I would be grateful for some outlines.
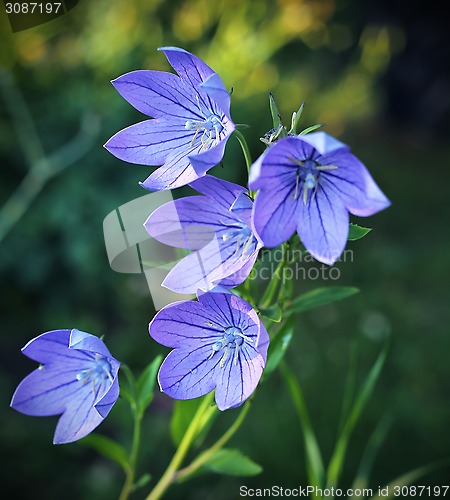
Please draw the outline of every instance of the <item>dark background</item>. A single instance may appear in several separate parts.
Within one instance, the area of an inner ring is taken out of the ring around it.
[[[287,360],[301,381],[325,461],[330,457],[335,439],[352,347],[358,352],[357,382],[362,382],[388,336],[390,341],[389,357],[373,396],[353,436],[341,486],[350,487],[369,435],[382,417],[389,416],[392,425],[375,463],[371,484],[375,488],[416,467],[448,457],[450,448],[449,419],[449,303],[449,212],[450,44],[448,27],[441,2],[329,0],[227,0],[144,1],[84,0],[66,15],[41,26],[13,34],[4,11],[0,12],[0,141],[2,178],[0,189],[0,257],[1,291],[0,440],[2,448],[1,497],[23,499],[115,499],[123,481],[121,470],[81,445],[53,446],[51,442],[56,418],[37,419],[20,415],[8,407],[15,386],[36,365],[19,353],[26,341],[50,329],[75,327],[104,337],[113,355],[139,372],[162,349],[149,339],[146,326],[155,312],[144,276],[113,273],[106,258],[102,230],[103,218],[115,208],[146,193],[137,184],[147,176],[150,168],[120,162],[100,147],[116,131],[144,118],[118,95],[108,81],[126,72],[140,68],[170,70],[163,54],[156,51],[159,46],[178,45],[204,58],[233,90],[232,115],[235,122],[252,125],[245,133],[255,159],[264,149],[258,138],[271,127],[267,92],[273,91],[286,125],[302,101],[307,101],[302,124],[326,123],[325,130],[351,145],[354,153],[362,159],[392,203],[392,207],[368,220],[356,221],[375,229],[364,239],[350,244],[354,261],[337,263],[341,278],[332,284],[357,286],[363,291],[356,297],[302,315]],[[207,475],[172,489],[169,498],[236,499],[240,484],[256,487],[278,485],[288,488],[307,485],[302,440],[297,419],[281,377],[276,373],[258,394],[250,414],[239,434],[231,441],[264,467],[262,475],[247,479]],[[167,426],[172,403],[159,394],[145,417],[140,471],[159,477],[173,453]],[[130,420],[125,402],[120,400],[99,430],[128,445]],[[245,166],[236,140],[229,140],[223,167],[216,167],[211,174],[245,183]],[[445,484],[450,476],[448,468],[441,468],[417,482],[426,485]],[[298,292],[329,284],[329,280],[296,282]],[[218,420],[211,440],[234,419],[231,411]],[[7,201],[34,165],[13,205]],[[31,204],[26,203],[27,193],[37,194]],[[25,208],[23,216],[14,220],[19,209]],[[41,157],[54,158],[49,167]],[[144,498],[145,490],[136,493],[134,498]]]

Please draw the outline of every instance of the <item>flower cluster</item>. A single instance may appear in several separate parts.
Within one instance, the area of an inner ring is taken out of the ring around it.
[[[162,243],[192,251],[168,273],[162,285],[178,293],[197,293],[198,300],[173,303],[158,312],[149,325],[150,337],[172,350],[161,365],[158,377],[161,391],[176,399],[197,398],[214,390],[218,409],[224,410],[241,405],[257,387],[266,363],[269,336],[255,309],[232,290],[248,278],[262,247],[275,247],[289,240],[296,230],[307,251],[320,262],[333,265],[345,249],[349,228],[349,213],[359,216],[369,216],[387,207],[389,202],[363,165],[350,151],[349,147],[323,132],[296,135],[294,125],[288,133],[280,124],[264,138],[268,149],[250,167],[249,189],[208,175],[207,171],[222,161],[227,140],[236,128],[230,116],[230,96],[218,74],[197,57],[178,47],[160,48],[177,74],[147,70],[127,73],[112,82],[117,91],[136,109],[151,118],[120,131],[105,144],[106,149],[119,158],[128,162],[159,167],[141,185],[151,191],[169,190],[189,184],[199,195],[178,199],[162,206],[149,215],[144,227],[151,236]],[[12,407],[29,415],[62,415],[56,428],[55,443],[74,441],[91,432],[105,417],[118,397],[117,373],[119,366],[100,339],[76,330],[58,330],[44,334],[27,344],[23,353],[43,364],[21,383],[13,397]]]

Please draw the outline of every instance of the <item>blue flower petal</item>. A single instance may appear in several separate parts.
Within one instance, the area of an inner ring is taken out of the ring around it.
[[[64,444],[76,441],[84,437],[94,430],[104,419],[98,412],[94,406],[94,402],[97,398],[97,392],[87,385],[75,393],[71,399],[69,404],[59,420],[56,428],[53,442],[56,444]]]
[[[215,200],[215,202],[220,204],[225,210],[229,210],[241,193],[248,192],[245,188],[241,186],[210,175],[205,175],[205,176],[191,183],[190,186],[200,193],[210,198]]]
[[[44,365],[31,373],[19,384],[12,398],[11,407],[24,414],[34,416],[49,416],[59,414],[63,412],[72,398],[76,395],[80,388],[80,381],[75,377],[83,369],[78,363],[77,367],[65,368],[64,365],[58,365],[50,366]]]
[[[184,123],[188,120],[203,120],[196,97],[196,92],[188,85],[175,75],[171,73],[148,70],[137,70],[123,75],[112,81],[112,83],[121,96],[140,112],[154,118],[169,118],[176,124]]]
[[[110,153],[120,159],[131,163],[147,165],[160,165],[164,163],[169,155],[180,150],[184,151],[191,147],[191,143],[194,136],[194,132],[185,129],[184,124],[175,124],[159,119],[154,119],[141,122],[126,128],[120,131],[110,138],[104,146]]]
[[[331,164],[339,166],[336,170],[331,170],[323,173],[323,184],[326,189],[342,199],[346,207],[352,214],[363,217],[372,215],[390,206],[390,202],[375,182],[365,166],[352,154],[346,151],[339,150],[323,157],[323,161],[327,164]]]
[[[84,353],[86,354],[92,353],[94,356],[98,354],[102,356],[110,359],[114,359],[106,346],[103,341],[99,338],[95,336],[77,329],[72,329],[71,331],[69,343],[69,348],[80,351],[88,351]]]
[[[190,85],[195,88],[197,87],[215,73],[209,66],[196,56],[180,48],[174,47],[162,47],[157,50],[163,51],[172,67],[178,74],[181,79]]]
[[[253,222],[256,231],[266,247],[272,248],[277,246],[290,238],[294,233],[298,223],[298,216],[300,201],[299,196],[295,197],[296,191],[295,179],[293,183],[291,177],[287,177],[285,184],[281,184],[271,190],[262,190],[258,192],[254,203]]]
[[[265,364],[263,357],[258,351],[256,347],[247,344],[241,351],[236,364],[231,355],[223,368],[218,370],[216,369],[218,377],[215,395],[215,398],[218,408],[222,411],[239,406],[253,393],[260,380]]]
[[[222,331],[213,310],[205,308],[199,303],[191,301],[181,301],[170,304],[159,311],[150,323],[149,328],[149,332],[152,338],[161,344],[168,347],[177,347],[194,345],[198,342],[204,343],[213,342],[218,333]]]
[[[200,86],[201,89],[218,104],[219,108],[226,114],[227,118],[231,120],[229,112],[230,106],[230,95],[218,74],[214,73],[205,80]]]
[[[154,211],[143,225],[151,236],[160,242],[171,246],[193,250],[201,248],[213,240],[216,236],[221,238],[223,232],[229,230],[228,226],[232,225],[235,221],[231,214],[216,201],[202,196],[192,196],[166,203]]]
[[[170,190],[190,183],[197,179],[204,174],[203,169],[200,173],[192,166],[188,155],[194,151],[197,147],[188,145],[186,149],[178,149],[171,152],[167,158],[165,163],[150,175],[146,180],[141,183],[141,186],[148,190],[155,191]]]
[[[86,355],[83,353],[68,353],[67,349],[68,347],[71,332],[70,328],[65,330],[56,330],[47,332],[42,334],[28,342],[22,349],[22,353],[29,358],[42,364],[50,362],[59,362],[62,364],[73,363],[77,364],[79,359],[81,360],[86,359]]]
[[[96,403],[94,405],[96,409],[103,419],[107,416],[120,395],[120,389],[118,381],[118,376],[116,376],[113,383],[107,393]]]
[[[344,250],[347,241],[349,228],[349,219],[348,212],[341,199],[328,190],[319,185],[317,193],[309,198],[306,204],[299,203],[300,210],[297,230],[301,240],[305,247],[312,256],[319,261],[329,265],[334,264]]]
[[[173,350],[166,358],[161,366],[158,376],[161,391],[173,398],[182,400],[196,398],[204,395],[212,391],[216,385],[216,369],[220,362],[220,358],[210,359],[213,342],[206,344],[201,344],[188,350],[182,348]]]
[[[338,150],[344,150],[348,151],[350,149],[349,146],[341,142],[335,138],[323,131],[319,131],[299,136],[300,139],[313,147],[317,151],[322,155],[325,155]]]

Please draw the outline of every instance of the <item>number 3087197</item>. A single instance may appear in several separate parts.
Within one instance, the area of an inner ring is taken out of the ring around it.
[[[35,13],[46,14],[56,14],[61,8],[62,3],[52,2],[23,2],[19,3],[6,3],[6,14],[31,14]]]

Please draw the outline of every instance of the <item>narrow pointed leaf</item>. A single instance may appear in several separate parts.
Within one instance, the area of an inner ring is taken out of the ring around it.
[[[148,406],[151,402],[153,398],[157,372],[161,364],[162,360],[162,356],[157,356],[147,367],[143,372],[139,378],[137,382],[137,388],[139,409],[143,413]]]
[[[274,322],[280,322],[282,319],[283,314],[281,309],[279,305],[276,303],[267,308],[261,309],[260,312],[265,318],[269,319]]]
[[[90,434],[81,440],[80,443],[89,447],[95,450],[106,458],[114,461],[122,467],[124,471],[127,471],[129,467],[128,454],[124,448],[116,442],[109,438],[98,434]]]
[[[369,485],[370,476],[376,456],[380,449],[385,439],[390,427],[391,422],[391,418],[386,416],[380,420],[380,421],[371,435],[365,449],[352,487],[353,491],[357,490],[361,491]]]
[[[354,287],[343,287],[335,286],[333,287],[328,287],[318,288],[297,297],[288,308],[285,312],[286,316],[293,313],[302,313],[306,311],[311,310],[323,305],[347,298],[359,292],[359,289]]]
[[[385,346],[379,355],[366,378],[356,399],[352,407],[349,415],[337,440],[335,448],[331,458],[327,472],[327,485],[331,487],[337,484],[343,467],[349,440],[352,433],[364,409],[372,394],[379,377],[387,355],[387,347]]]
[[[417,468],[398,477],[388,484],[380,489],[382,490],[388,487],[389,495],[385,496],[375,495],[370,498],[374,499],[396,498],[395,494],[396,490],[395,487],[399,487],[400,489],[404,486],[408,486],[415,482],[419,479],[436,470],[449,464],[449,459],[436,462]],[[447,488],[447,486],[443,486],[442,488]]]
[[[264,373],[264,377],[267,377],[276,369],[283,358],[286,352],[294,333],[295,323],[295,318],[291,316],[271,341],[269,348],[267,361]]]
[[[206,469],[216,473],[234,476],[251,476],[259,474],[263,471],[262,467],[243,454],[239,450],[233,449],[221,449],[214,455],[204,467]]]
[[[324,469],[320,450],[310,419],[306,406],[300,384],[288,367],[284,361],[281,365],[281,371],[286,382],[299,418],[304,438],[304,442],[306,458],[306,465],[309,485],[317,487],[323,487]]]
[[[365,227],[352,223],[350,223],[349,233],[348,238],[348,240],[353,241],[360,239],[367,235],[372,229],[370,228]]]

